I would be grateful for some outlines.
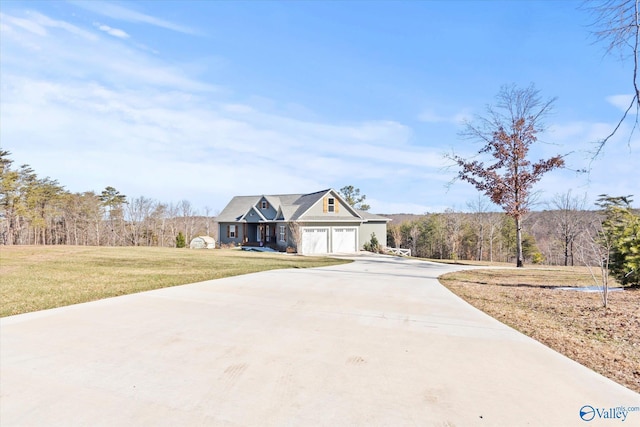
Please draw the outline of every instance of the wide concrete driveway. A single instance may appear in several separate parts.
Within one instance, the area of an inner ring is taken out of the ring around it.
[[[640,406],[640,395],[598,375],[472,308],[440,285],[435,277],[457,268],[389,257],[358,256],[353,264],[309,270],[273,271],[176,287],[1,319],[0,324],[0,425],[211,426],[315,426],[384,426],[524,426],[619,425],[622,419],[581,420],[580,411],[586,404],[595,409]],[[628,413],[624,425],[640,425],[640,412]],[[582,416],[591,417],[588,406]]]

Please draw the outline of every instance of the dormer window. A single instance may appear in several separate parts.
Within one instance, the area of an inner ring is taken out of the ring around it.
[[[334,197],[324,197],[323,200],[323,213],[337,213],[339,210],[339,204],[336,198]]]
[[[327,199],[328,212],[335,212],[335,198],[331,198],[331,197]]]

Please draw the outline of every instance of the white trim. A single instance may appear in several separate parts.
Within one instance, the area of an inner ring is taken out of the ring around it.
[[[359,241],[359,227],[351,227],[337,226],[335,227],[331,227],[331,253],[354,253],[358,251]],[[337,243],[337,234],[348,230],[349,233],[353,232],[353,249],[346,251],[336,247]]]
[[[259,209],[255,206],[252,206],[238,221],[246,220],[246,217],[252,210],[257,213],[260,218],[264,221],[268,221],[262,214]]]
[[[342,206],[349,210],[354,217],[364,221],[364,218],[356,211],[340,196],[338,192],[333,189],[329,189],[314,203],[306,210],[297,217],[296,221],[307,222],[303,217],[320,202],[326,197],[330,194],[336,199],[340,201]],[[329,215],[327,218],[331,218]]]
[[[304,255],[311,254],[325,254],[330,253],[330,227],[300,227],[300,231],[302,234],[300,242],[301,247],[297,249]],[[305,235],[311,236],[311,234],[304,234],[307,233],[311,233],[313,229],[313,234],[318,233],[324,234],[325,241],[319,240],[317,242],[313,242],[314,246],[313,248],[305,247]],[[320,249],[319,246],[323,246],[325,250],[323,251],[316,251],[313,249]],[[322,245],[318,245],[319,242]]]

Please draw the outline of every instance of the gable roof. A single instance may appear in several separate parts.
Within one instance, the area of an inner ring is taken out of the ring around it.
[[[354,219],[364,222],[371,220],[390,220],[387,218],[363,212],[351,207],[334,189],[328,189],[308,194],[292,194],[270,195],[246,196],[235,196],[217,217],[217,222],[232,222],[243,221],[245,216],[250,210],[254,209],[263,198],[266,199],[277,212],[274,219],[285,221],[297,221],[302,217],[317,203],[318,203],[328,194],[339,199],[346,208],[354,215]]]

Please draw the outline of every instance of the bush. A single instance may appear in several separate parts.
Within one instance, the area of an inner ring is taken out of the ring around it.
[[[181,232],[180,231],[176,237],[176,248],[185,248],[186,246],[186,240],[184,234]]]
[[[542,253],[538,252],[534,252],[532,255],[531,259],[533,264],[540,264],[544,263],[545,259],[544,255]]]
[[[367,251],[375,253],[382,253],[382,248],[378,241],[376,235],[375,237],[375,233],[371,233],[371,240],[363,245],[364,250]]]

